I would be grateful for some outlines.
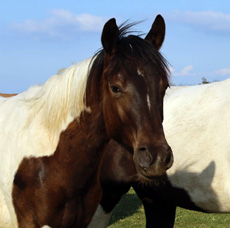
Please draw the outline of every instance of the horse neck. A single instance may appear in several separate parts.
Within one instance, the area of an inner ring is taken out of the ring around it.
[[[105,145],[109,142],[109,138],[107,134],[103,116],[102,107],[102,81],[102,75],[101,77],[103,67],[98,67],[96,71],[89,76],[86,88],[86,105],[90,111],[83,111],[81,114],[79,119],[75,120],[68,126],[66,130],[61,133],[60,140],[55,155],[59,158],[61,162],[67,163],[69,167],[72,166],[72,170],[79,174],[87,169],[87,174],[90,175],[94,173],[96,168],[99,172],[100,163],[102,159],[104,149],[103,149]],[[82,175],[86,175],[83,172]]]
[[[78,174],[82,170],[86,170],[83,168],[81,169],[80,167],[89,167],[92,169],[96,168],[99,164],[102,158],[103,152],[103,148],[109,140],[105,127],[102,112],[99,110],[95,111],[87,112],[83,112],[79,120],[75,120],[70,124],[66,130],[62,132],[60,138],[58,146],[55,155],[61,163],[67,164],[69,167],[72,166],[72,169],[77,169]]]

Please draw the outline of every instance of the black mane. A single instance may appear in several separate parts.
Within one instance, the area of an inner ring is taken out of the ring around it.
[[[169,80],[169,74],[168,63],[166,60],[156,48],[151,44],[147,41],[140,37],[144,34],[130,35],[132,33],[138,33],[137,31],[131,30],[135,25],[139,24],[139,22],[131,23],[127,24],[127,20],[119,26],[119,34],[117,50],[116,54],[120,57],[123,58],[128,58],[136,56],[143,58],[145,61],[149,62],[154,65],[161,68]],[[100,49],[100,50],[96,52],[92,59],[94,62],[91,69],[92,71],[94,67],[93,65],[98,65],[96,66],[103,64],[104,57],[104,53],[103,49]],[[131,51],[129,50],[132,49]]]

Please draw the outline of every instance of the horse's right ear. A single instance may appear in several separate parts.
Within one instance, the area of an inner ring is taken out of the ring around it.
[[[106,53],[110,55],[114,53],[116,48],[117,43],[119,35],[119,30],[117,25],[116,24],[116,20],[113,18],[112,18],[105,24],[103,29],[101,39],[102,45]]]

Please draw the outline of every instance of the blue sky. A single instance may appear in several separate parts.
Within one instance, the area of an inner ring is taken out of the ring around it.
[[[118,25],[126,20],[135,21],[146,20],[135,28],[147,34],[157,14],[161,14],[166,22],[166,36],[161,52],[170,64],[172,75],[172,82],[177,85],[192,85],[200,83],[202,77],[206,77],[209,81],[218,80],[223,80],[230,77],[230,7],[229,0],[218,1],[210,0],[179,0],[175,1],[169,0],[154,0],[136,1],[118,0],[114,1],[104,0],[67,0],[63,1],[57,0],[41,0],[37,1],[25,0],[7,0],[0,3],[0,87],[0,92],[10,93],[21,92],[36,84],[42,84],[60,69],[71,65],[93,55],[101,46],[100,39],[102,27],[109,18],[116,17]]]

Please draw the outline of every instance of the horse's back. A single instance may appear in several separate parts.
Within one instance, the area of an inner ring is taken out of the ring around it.
[[[230,86],[230,79],[227,80],[206,85],[195,86],[172,89],[169,96],[166,95],[164,110],[165,112],[164,117],[164,126],[167,136],[169,139],[173,138],[172,144],[176,144],[187,143],[192,146],[191,142],[193,141],[199,144],[196,149],[200,151],[203,148],[206,152],[209,147],[210,148],[210,152],[214,157],[218,156],[227,156],[229,153],[216,153],[215,150],[223,147],[220,145],[225,145],[223,152],[227,152],[230,148],[225,147],[230,144],[230,140],[228,140],[230,136],[230,93],[229,94]],[[191,152],[189,146],[183,148]],[[186,141],[180,139],[184,137]],[[197,146],[194,144],[193,148]],[[198,137],[193,137],[197,135]]]
[[[230,211],[230,200],[229,202],[230,190],[229,176],[230,170],[230,117],[230,79],[223,81],[205,85],[178,88],[174,91],[170,91],[170,96],[166,96],[165,103],[164,126],[166,137],[174,152],[175,162],[173,166],[168,172],[170,180],[175,187],[183,187],[189,194],[192,200],[200,207],[208,211]]]

